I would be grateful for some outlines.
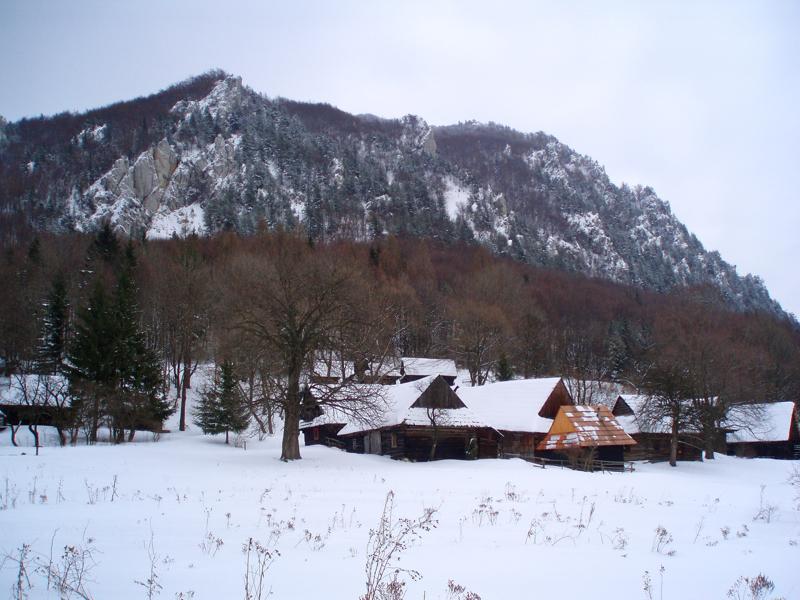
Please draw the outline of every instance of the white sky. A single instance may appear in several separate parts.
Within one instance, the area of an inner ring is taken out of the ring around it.
[[[271,96],[327,102],[353,113],[368,112],[391,118],[414,113],[437,125],[472,119],[502,123],[523,131],[545,131],[604,165],[613,181],[651,185],[708,249],[716,249],[742,273],[757,273],[786,309],[800,316],[800,187],[794,183],[800,167],[800,1],[654,2],[368,1],[298,1],[290,2],[107,0],[59,2],[0,0],[0,114],[12,121],[25,116],[86,109],[155,91],[215,66],[243,77],[244,84]]]

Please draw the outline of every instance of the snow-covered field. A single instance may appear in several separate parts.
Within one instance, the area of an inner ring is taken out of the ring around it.
[[[776,585],[774,597],[800,598],[800,516],[788,478],[795,462],[718,457],[714,462],[682,464],[675,470],[664,464],[640,464],[633,474],[588,474],[554,468],[542,469],[518,460],[447,461],[413,464],[376,456],[354,455],[322,447],[302,448],[304,460],[289,464],[279,462],[279,438],[247,439],[246,450],[194,432],[165,434],[157,443],[143,441],[126,445],[43,449],[37,458],[30,448],[11,448],[6,430],[0,449],[0,553],[17,557],[21,544],[30,544],[30,598],[58,597],[34,566],[52,560],[58,565],[65,545],[91,546],[85,585],[94,599],[147,598],[144,584],[151,575],[148,548],[151,538],[161,598],[244,598],[245,556],[241,549],[250,537],[278,552],[266,576],[273,598],[337,598],[356,600],[364,591],[366,548],[370,528],[376,527],[388,491],[395,491],[395,517],[419,517],[428,506],[437,509],[438,526],[404,551],[400,566],[419,571],[423,578],[408,583],[406,598],[448,598],[447,585],[451,579],[487,600],[506,597],[648,599],[642,580],[649,572],[655,599],[723,598],[739,576],[767,575]],[[0,571],[0,594],[9,594],[18,578],[18,563],[6,558]]]

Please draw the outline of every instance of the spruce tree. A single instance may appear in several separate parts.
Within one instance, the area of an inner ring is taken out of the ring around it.
[[[40,370],[45,373],[55,374],[63,370],[67,347],[69,302],[66,285],[62,274],[59,273],[54,279],[46,299],[42,319],[40,345],[38,351],[38,365]]]
[[[68,371],[71,390],[75,400],[72,407],[89,421],[90,441],[96,441],[98,425],[102,416],[110,419],[116,442],[123,441],[126,428],[132,440],[137,425],[155,429],[171,414],[172,408],[161,393],[161,375],[158,356],[147,344],[140,326],[135,284],[133,275],[136,262],[132,244],[130,242],[120,260],[119,275],[113,297],[109,298],[101,279],[96,280],[86,307],[79,311],[74,338],[69,351]]]
[[[509,361],[505,353],[500,355],[496,368],[496,377],[498,381],[507,381],[512,379],[514,375],[513,370]]]
[[[70,392],[73,399],[72,409],[88,422],[89,440],[94,443],[97,438],[97,429],[106,398],[115,386],[116,372],[114,356],[116,333],[111,303],[101,281],[97,280],[92,288],[87,305],[79,310],[73,340],[68,352],[68,365],[67,370],[70,381]]]
[[[225,443],[229,444],[229,432],[239,433],[245,430],[249,424],[249,410],[238,387],[232,363],[225,361],[220,367],[219,376],[212,387],[202,392],[199,404],[194,415],[194,421],[202,430],[204,434],[214,434],[225,433]]]
[[[172,408],[161,392],[161,375],[158,356],[147,344],[139,322],[139,314],[134,276],[136,261],[132,243],[128,242],[125,252],[115,294],[113,310],[116,328],[114,355],[120,392],[116,397],[118,404],[115,413],[119,420],[116,427],[119,436],[127,424],[132,439],[136,425],[145,425],[152,428],[159,427],[172,412]]]

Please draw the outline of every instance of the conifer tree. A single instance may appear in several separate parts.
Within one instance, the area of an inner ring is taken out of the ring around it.
[[[98,279],[92,288],[87,305],[79,310],[74,337],[68,353],[68,373],[70,381],[70,391],[73,398],[72,409],[88,421],[89,442],[96,442],[99,422],[106,397],[113,390],[116,376],[114,355],[116,335],[111,305],[104,286]]]
[[[116,442],[123,442],[125,429],[129,430],[128,439],[132,441],[137,425],[156,429],[173,410],[161,393],[161,374],[157,355],[147,344],[140,327],[134,273],[136,261],[131,241],[119,261],[119,274],[113,297],[109,298],[101,279],[96,280],[87,306],[79,312],[74,339],[69,352],[69,367],[70,385],[75,401],[72,407],[88,420],[90,441],[96,441],[100,418],[109,417]],[[101,245],[107,248],[115,246],[108,237]]]
[[[225,443],[229,444],[229,432],[239,433],[245,430],[249,424],[249,412],[238,386],[232,363],[226,360],[220,367],[219,376],[212,387],[202,393],[199,405],[195,412],[195,422],[205,434],[214,434],[225,433]]]
[[[62,371],[66,356],[66,352],[69,318],[69,302],[66,285],[63,275],[59,273],[55,278],[46,299],[42,319],[40,345],[38,352],[38,358],[39,368],[42,372],[54,374]]]
[[[507,381],[513,379],[514,375],[513,370],[506,354],[502,353],[498,361],[496,368],[496,377],[498,381]]]
[[[115,396],[116,403],[112,408],[117,421],[115,427],[119,441],[126,424],[132,440],[136,425],[159,426],[172,412],[170,405],[161,393],[161,375],[158,357],[154,351],[148,347],[140,325],[135,283],[133,275],[136,264],[136,260],[132,244],[129,240],[122,261],[122,266],[115,293],[113,312],[115,323],[115,338],[114,357],[118,380],[119,393]]]

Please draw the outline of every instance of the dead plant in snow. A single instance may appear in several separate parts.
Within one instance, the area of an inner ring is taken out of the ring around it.
[[[789,477],[788,482],[794,487],[796,492],[795,499],[797,503],[797,509],[800,510],[800,466],[794,465]]]
[[[753,578],[740,576],[727,593],[727,597],[736,600],[767,600],[769,595],[774,589],[774,584],[769,578],[762,574],[759,574]],[[781,598],[775,598],[772,600],[784,600]]]
[[[48,579],[48,589],[52,586],[57,589],[62,599],[78,598],[85,600],[92,600],[93,597],[87,586],[90,581],[89,574],[97,564],[93,555],[98,551],[93,545],[94,538],[85,538],[80,544],[64,546],[60,561],[50,560],[48,564],[41,564],[37,567],[37,571]]]
[[[272,593],[265,588],[265,578],[268,570],[273,562],[280,554],[276,549],[269,550],[251,537],[246,544],[243,545],[243,552],[246,557],[245,582],[245,600],[261,600]]]
[[[159,557],[155,550],[154,543],[154,536],[152,530],[151,531],[149,543],[146,547],[149,561],[149,571],[148,578],[143,581],[135,580],[134,583],[144,588],[146,593],[147,600],[152,600],[161,593],[163,587],[159,581],[159,576],[157,570],[157,565]]]
[[[434,518],[437,509],[426,508],[421,516],[415,519],[402,518],[395,520],[393,514],[394,492],[390,491],[387,495],[378,527],[370,530],[367,548],[367,561],[365,566],[366,580],[366,592],[359,600],[399,600],[404,597],[406,583],[402,577],[407,576],[414,580],[420,579],[421,575],[416,570],[401,568],[396,564],[400,559],[400,555],[407,549],[408,545],[421,538],[423,532],[427,532],[436,527],[438,522]]]
[[[448,593],[447,600],[481,600],[481,597],[477,594],[468,590],[463,586],[458,584],[452,580],[448,580]]]
[[[762,521],[769,524],[774,514],[777,510],[777,506],[771,504],[765,503],[764,494],[766,485],[761,484],[759,510],[753,518],[753,521]]]

